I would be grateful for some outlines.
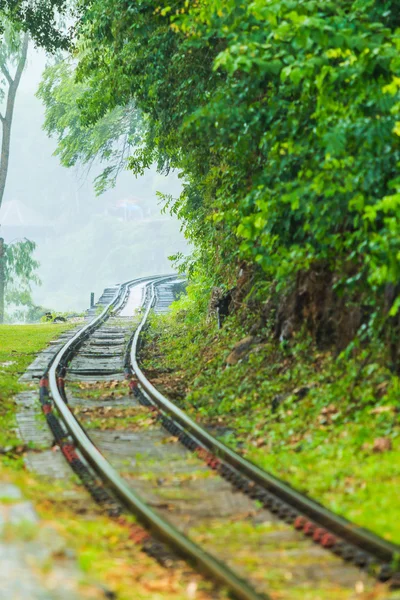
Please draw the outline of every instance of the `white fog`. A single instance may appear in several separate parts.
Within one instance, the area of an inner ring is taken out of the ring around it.
[[[96,169],[88,173],[85,167],[68,169],[60,165],[59,159],[53,153],[56,147],[56,139],[50,139],[42,129],[45,108],[35,95],[46,61],[45,54],[31,48],[17,95],[12,131],[9,168],[3,203],[0,212],[0,237],[4,238],[6,244],[25,237],[38,243],[35,257],[40,263],[38,273],[43,285],[33,288],[33,303],[55,311],[81,311],[89,306],[90,292],[95,292],[96,299],[106,286],[144,274],[157,274],[172,271],[169,256],[186,250],[186,244],[178,221],[167,214],[161,214],[157,192],[179,195],[180,183],[175,174],[164,177],[151,170],[139,179],[127,171],[119,174],[116,187],[100,196],[95,195],[92,182],[96,174]]]

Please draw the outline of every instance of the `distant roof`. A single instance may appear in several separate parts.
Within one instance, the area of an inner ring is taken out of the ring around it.
[[[6,227],[46,227],[51,224],[33,209],[16,199],[4,203],[0,209],[0,225]]]
[[[131,205],[135,205],[139,204],[143,201],[133,196],[132,196],[115,201],[115,206],[119,207],[123,207]]]

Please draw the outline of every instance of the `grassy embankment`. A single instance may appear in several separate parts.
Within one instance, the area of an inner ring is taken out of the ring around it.
[[[48,343],[70,327],[64,324],[57,324],[48,323],[37,325],[0,325],[0,447],[10,449],[9,454],[12,454],[12,449],[19,446],[21,442],[16,433],[15,408],[14,397],[17,393],[30,388],[25,384],[19,383],[18,379],[23,374],[38,352],[45,347]]]
[[[288,342],[278,343],[266,327],[258,331],[251,345],[239,361],[231,360],[235,344],[249,334],[253,320],[233,315],[226,320],[222,329],[218,330],[216,324],[207,322],[205,315],[188,298],[179,309],[179,302],[169,315],[153,317],[144,357],[144,364],[156,386],[161,388],[193,417],[204,424],[217,427],[220,439],[252,461],[323,503],[336,512],[396,543],[400,543],[400,528],[397,493],[400,483],[399,461],[400,457],[399,379],[385,367],[381,347],[361,349],[355,344],[339,356],[318,350],[307,336],[298,333]]]
[[[40,350],[69,327],[65,325],[41,324],[42,325],[0,326],[0,448],[4,453],[0,461],[0,481],[15,484],[20,488],[25,499],[32,501],[41,519],[38,525],[7,526],[2,532],[2,537],[6,542],[39,540],[46,542],[51,537],[54,548],[54,561],[62,559],[64,551],[68,557],[71,551],[75,553],[83,574],[80,583],[81,598],[104,598],[105,590],[123,600],[128,600],[134,596],[139,600],[148,598],[182,600],[187,597],[186,586],[197,586],[197,582],[186,575],[179,568],[169,572],[145,555],[129,536],[129,529],[109,519],[99,508],[79,493],[81,489],[74,481],[59,481],[52,479],[50,486],[47,479],[28,472],[23,467],[23,449],[15,429],[16,425],[14,396],[21,391],[37,388],[37,384],[20,384],[18,379]],[[52,568],[52,562],[47,557],[45,561],[37,560],[35,571],[46,579]],[[198,599],[209,597],[199,590]],[[14,501],[7,498],[0,498],[1,502],[9,503]],[[70,495],[73,488],[78,492],[75,498]],[[102,582],[103,589],[93,582]]]

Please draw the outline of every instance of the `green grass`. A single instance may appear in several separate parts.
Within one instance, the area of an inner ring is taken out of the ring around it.
[[[226,359],[236,342],[248,334],[250,323],[238,318],[228,318],[220,331],[186,302],[185,311],[176,308],[170,315],[153,317],[143,364],[152,372],[162,373],[161,385],[165,384],[169,394],[176,388],[175,402],[204,424],[228,428],[222,440],[252,461],[323,503],[329,508],[392,541],[400,543],[397,491],[400,485],[400,423],[399,378],[391,374],[384,364],[381,346],[360,349],[355,344],[343,357],[319,351],[304,334],[298,334],[290,343],[278,344],[267,329],[258,332],[259,338],[245,358],[233,366],[227,366]],[[382,452],[375,452],[374,447],[378,438],[383,438],[392,448]]]
[[[25,384],[19,383],[18,379],[34,359],[36,354],[49,344],[51,340],[56,338],[63,332],[75,326],[70,324],[55,324],[48,323],[35,325],[0,325],[0,448],[16,447],[21,443],[15,432],[15,404],[13,398],[19,392],[30,388]]]

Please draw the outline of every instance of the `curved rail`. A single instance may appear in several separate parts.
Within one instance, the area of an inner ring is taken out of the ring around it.
[[[244,580],[239,577],[223,563],[219,561],[182,534],[174,527],[146,504],[139,496],[130,489],[125,481],[103,456],[87,436],[79,422],[70,411],[59,389],[57,380],[59,370],[64,368],[75,350],[90,334],[106,320],[112,311],[117,311],[122,305],[130,287],[141,282],[156,279],[160,283],[176,276],[167,276],[154,278],[149,277],[132,280],[123,284],[119,287],[113,300],[107,305],[102,313],[91,322],[80,330],[70,341],[66,343],[56,356],[48,371],[49,385],[53,400],[68,431],[84,456],[98,474],[112,489],[127,508],[132,512],[158,537],[174,547],[180,554],[194,562],[198,569],[206,573],[226,587],[240,600],[268,600],[267,596],[259,594]]]
[[[360,566],[364,566],[362,553],[366,552],[381,563],[385,563],[383,569],[384,574],[390,573],[389,565],[396,562],[400,554],[400,547],[360,527],[337,515],[315,501],[293,488],[283,481],[252,463],[241,456],[214,437],[156,389],[146,377],[138,365],[137,352],[140,337],[155,299],[155,284],[151,283],[151,296],[141,322],[133,336],[131,350],[131,366],[146,395],[163,411],[182,427],[185,432],[189,432],[209,450],[216,456],[245,476],[284,502],[298,514],[288,515],[286,505],[282,515],[291,522],[295,521],[296,517],[301,526],[296,528],[301,530],[307,521],[299,513],[306,516],[314,521],[311,525],[318,528],[307,532],[305,526],[304,530],[307,535],[313,535],[320,527],[319,540],[314,536],[314,541],[320,541],[322,536],[328,532],[332,532],[348,543],[355,545],[360,552],[359,563],[355,560]],[[332,539],[332,544],[326,544],[326,548],[334,546],[338,541]],[[345,553],[341,553],[345,558]]]

